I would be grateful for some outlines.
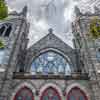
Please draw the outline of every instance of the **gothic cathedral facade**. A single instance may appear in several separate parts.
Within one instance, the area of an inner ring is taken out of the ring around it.
[[[88,13],[84,14],[80,13],[79,9],[76,6],[76,18],[75,22],[72,23],[72,32],[74,36],[73,43],[75,48],[74,49],[69,46],[59,38],[52,32],[52,29],[50,29],[48,34],[36,43],[31,46],[32,47],[27,48],[28,42],[28,38],[29,28],[30,24],[28,22],[26,18],[27,11],[27,7],[24,7],[22,12],[21,13],[13,12],[10,14],[6,20],[0,21],[0,100],[100,100],[100,64],[99,59],[100,61],[100,56],[99,39],[97,38],[98,34],[96,33],[100,32],[99,28],[98,27],[100,24],[99,22],[100,18],[100,14],[98,14],[98,10],[96,7],[96,11],[95,14]],[[97,26],[93,25],[96,24]],[[98,23],[95,22],[97,21]]]

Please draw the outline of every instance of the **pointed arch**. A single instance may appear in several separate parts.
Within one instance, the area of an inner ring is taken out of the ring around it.
[[[29,88],[25,86],[21,88],[21,89],[17,91],[16,95],[15,95],[13,100],[29,100],[27,99],[31,100],[34,100],[34,96],[31,90],[30,88],[29,90]]]
[[[90,97],[89,91],[83,86],[78,83],[73,83],[75,84],[72,84],[66,88],[66,100],[91,100]],[[78,95],[77,96],[77,94],[78,94]]]
[[[62,92],[60,88],[57,84],[51,83],[47,83],[41,87],[40,90],[39,94],[40,100],[43,100],[43,95],[45,95],[46,91],[47,93],[49,89],[50,89],[55,92],[56,95],[59,99],[57,100],[61,100],[62,97],[63,99],[63,95]]]
[[[53,47],[54,48],[49,48],[51,47],[47,48],[43,48],[43,49],[38,52],[40,53],[36,53],[34,57],[32,57],[31,62],[37,57],[42,54],[50,51],[54,52],[62,56],[72,65],[72,64],[71,60],[69,56],[64,54],[63,51],[62,51],[58,49]]]
[[[29,66],[31,66],[30,71],[31,72],[35,74],[38,72],[40,72],[44,75],[50,73],[55,74],[62,73],[66,75],[72,74],[71,73],[73,70],[73,68],[69,57],[64,55],[62,52],[53,48],[49,48],[47,49],[42,50],[38,53],[40,54],[35,55],[35,57],[33,57],[31,61],[31,65]]]
[[[41,95],[40,100],[48,100],[46,99],[50,100],[54,99],[55,100],[61,100],[61,98],[58,92],[55,88],[51,87],[47,87],[49,88],[45,89],[45,91],[43,91],[42,96]]]
[[[12,24],[10,23],[4,23],[0,25],[0,36],[9,37],[10,34],[12,30]]]
[[[33,99],[31,100],[34,100],[34,96],[36,92],[36,89],[34,85],[29,82],[21,82],[23,83],[19,83],[12,92],[11,97],[10,95],[10,100],[16,100],[15,97],[19,94],[17,93],[22,91],[23,92],[22,90],[25,89],[27,91],[29,91],[27,92],[31,94],[32,97],[33,95]]]
[[[69,92],[67,96],[66,100],[88,100],[87,96],[86,95],[81,89],[77,87],[73,87]]]

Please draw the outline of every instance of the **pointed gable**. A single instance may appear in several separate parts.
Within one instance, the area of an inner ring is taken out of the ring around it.
[[[58,37],[54,34],[52,33],[50,33],[48,34],[37,42],[30,47],[29,50],[35,51],[34,50],[34,49],[37,50],[41,49],[40,50],[44,48],[51,48],[62,49],[60,50],[67,52],[65,51],[70,52],[73,50],[73,49],[63,41]]]
[[[74,70],[78,69],[76,67],[76,61],[74,60],[76,60],[75,56],[76,58],[75,51],[74,49],[73,49],[64,42],[54,34],[52,33],[50,33],[48,34],[36,43],[31,46],[27,51],[27,55],[26,62],[27,63],[26,67],[28,67],[29,66],[30,67],[31,62],[32,62],[34,58],[42,53],[43,53],[50,50],[57,51],[59,53],[61,53],[65,56],[69,58],[72,64],[73,67],[74,65]]]

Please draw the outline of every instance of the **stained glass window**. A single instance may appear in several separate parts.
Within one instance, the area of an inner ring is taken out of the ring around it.
[[[0,26],[0,36],[10,37],[9,36],[12,30],[12,25],[9,23],[5,23],[1,25]]]
[[[33,94],[32,94],[31,90],[25,87],[21,89],[20,89],[15,96],[14,100],[34,100]]]
[[[56,74],[61,73],[66,74],[70,74],[71,71],[69,62],[62,56],[57,53],[50,51],[45,53],[44,53],[39,56],[34,60],[33,61],[31,67],[31,72],[40,72],[45,75],[49,73]]]
[[[61,99],[58,92],[57,91],[57,90],[51,87],[50,87],[46,89],[43,93],[40,100],[61,100]]]
[[[76,87],[72,89],[69,93],[67,97],[68,97],[67,100],[88,100],[86,96],[83,91],[82,91],[78,88]]]

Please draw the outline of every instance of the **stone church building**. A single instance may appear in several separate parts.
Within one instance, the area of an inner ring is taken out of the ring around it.
[[[89,29],[93,19],[100,20],[100,16],[99,12],[97,8],[95,8],[96,10],[94,14],[88,13],[82,14],[76,6],[76,18],[75,22],[72,23],[72,32],[74,36],[73,42],[74,46],[74,48],[72,48],[64,42],[58,37],[54,34],[52,29],[49,29],[48,34],[36,43],[31,46],[32,47],[27,48],[28,42],[28,36],[30,24],[28,22],[26,17],[27,13],[27,7],[24,7],[21,13],[13,12],[9,14],[8,18],[2,21],[0,21],[0,100],[100,100],[100,47],[99,49],[100,43],[99,45],[100,41],[99,39],[91,39],[89,35],[90,30]]]

